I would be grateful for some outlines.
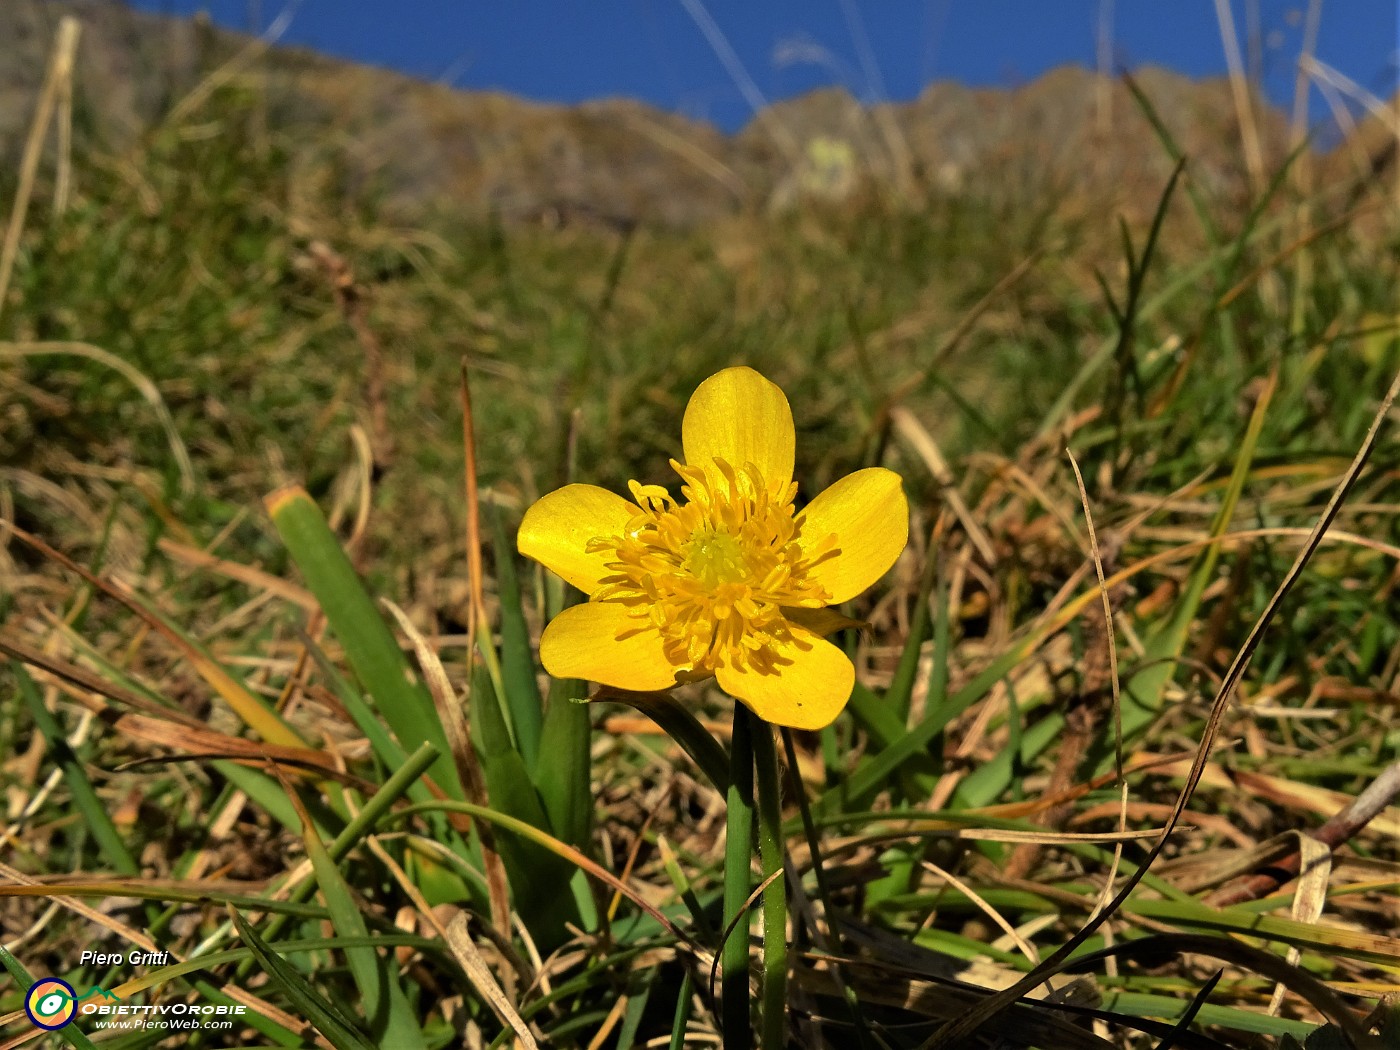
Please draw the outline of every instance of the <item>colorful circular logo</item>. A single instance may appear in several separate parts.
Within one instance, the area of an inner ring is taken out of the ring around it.
[[[47,978],[32,984],[25,998],[25,1010],[31,1022],[37,1027],[48,1030],[62,1029],[72,1021],[76,1013],[76,995],[72,986],[60,979]]]

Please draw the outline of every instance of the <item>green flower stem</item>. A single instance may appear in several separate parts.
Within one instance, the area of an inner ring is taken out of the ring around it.
[[[772,726],[755,719],[758,723],[753,740],[757,793],[760,853],[764,880],[768,883],[763,895],[763,930],[762,1047],[766,1050],[782,1050],[786,1045],[787,919],[786,876],[771,877],[784,866],[784,840],[781,811],[781,791]]]
[[[727,795],[727,831],[724,892],[724,928],[726,936],[721,952],[723,970],[721,1008],[724,1050],[750,1050],[752,1043],[749,1003],[749,936],[750,916],[745,907],[751,888],[751,874],[753,815],[753,717],[741,703],[735,702],[730,769],[730,783]]]

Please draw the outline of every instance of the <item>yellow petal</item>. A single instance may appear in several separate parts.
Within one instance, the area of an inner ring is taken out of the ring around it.
[[[751,462],[758,468],[770,490],[778,493],[791,482],[794,459],[795,436],[791,410],[782,390],[751,368],[733,366],[710,377],[696,389],[687,406],[682,426],[684,454],[688,466],[708,468],[716,457],[725,460],[738,471]]]
[[[665,656],[660,633],[655,627],[627,615],[626,607],[610,602],[589,602],[566,609],[548,624],[541,639],[540,657],[547,671],[555,678],[576,678],[639,692],[669,689],[675,682],[676,669]]]
[[[639,513],[639,508],[622,497],[596,486],[571,484],[546,495],[528,509],[521,524],[517,544],[521,553],[540,562],[572,585],[590,595],[598,589],[600,579],[611,574],[605,565],[610,555],[603,553],[587,553],[587,543],[594,538],[622,533],[631,517]]]
[[[866,468],[841,479],[815,498],[797,517],[803,549],[813,547],[830,535],[836,536],[838,552],[818,563],[807,575],[831,593],[830,604],[840,604],[869,588],[894,564],[908,540],[908,506],[899,475],[885,468]]]
[[[719,685],[761,718],[773,724],[808,730],[820,729],[834,721],[849,700],[854,683],[854,667],[844,653],[834,645],[801,627],[793,626],[794,644],[779,647],[780,664],[774,674],[721,666],[715,674]]]

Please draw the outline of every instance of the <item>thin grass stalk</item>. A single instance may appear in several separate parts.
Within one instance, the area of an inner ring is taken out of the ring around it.
[[[802,151],[797,138],[774,111],[702,0],[680,0],[682,5],[705,37],[715,54],[755,115],[757,120],[765,129],[793,169],[801,163]]]
[[[1233,16],[1228,0],[1214,0],[1221,39],[1229,72],[1229,79],[1241,135],[1241,140],[1252,191],[1256,196],[1264,184],[1264,157],[1250,93],[1250,85],[1241,54]]]
[[[328,854],[333,863],[337,864],[346,857],[353,848],[372,832],[377,823],[390,809],[437,760],[439,752],[432,744],[425,742],[409,756],[404,765],[392,774],[327,847]],[[286,898],[292,903],[302,903],[311,896],[317,887],[314,880],[305,880],[292,888]],[[275,939],[292,916],[288,913],[275,915],[268,923],[263,935],[269,940]],[[240,968],[239,977],[247,972],[247,968]]]
[[[1290,152],[1298,151],[1298,160],[1292,171],[1294,187],[1298,201],[1294,235],[1297,240],[1305,239],[1310,232],[1312,215],[1312,193],[1314,186],[1314,163],[1310,152],[1303,149],[1307,136],[1307,114],[1311,80],[1307,72],[1308,66],[1316,52],[1317,38],[1320,27],[1322,0],[1309,1],[1295,82],[1294,98],[1290,122],[1289,141]],[[1306,311],[1313,274],[1313,254],[1306,246],[1297,255],[1288,332],[1295,338],[1300,338],[1305,329]]]
[[[761,1044],[764,1050],[781,1050],[785,1046],[787,974],[787,898],[785,877],[771,878],[782,870],[784,862],[784,839],[781,810],[781,785],[772,728],[761,720],[754,733],[753,751],[757,793],[759,840],[763,878],[768,884],[763,896],[763,966]]]
[[[81,26],[76,18],[64,17],[60,22],[44,83],[21,160],[18,191],[12,204],[9,221],[0,250],[0,309],[4,305],[13,271],[19,252],[20,242],[47,133],[65,82],[71,82]]]
[[[693,991],[693,982],[691,973],[687,971],[683,976],[680,990],[678,994],[676,1009],[673,1020],[671,1037],[668,1046],[668,1050],[684,1050],[686,1031],[691,1011],[691,1002]]]
[[[721,947],[722,967],[722,1025],[724,1050],[750,1050],[752,1043],[749,1004],[749,917],[746,910],[750,892],[754,796],[753,717],[741,703],[736,702],[731,743],[730,785],[727,794],[727,809],[724,893],[724,940]]]
[[[71,746],[54,714],[48,710],[33,679],[19,661],[11,661],[11,668],[19,687],[19,691],[36,725],[44,737],[51,756],[64,775],[75,807],[82,816],[105,860],[119,874],[133,876],[139,872],[139,866],[112,821],[90,780],[82,762]]]

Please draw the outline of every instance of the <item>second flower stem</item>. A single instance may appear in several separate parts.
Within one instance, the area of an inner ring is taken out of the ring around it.
[[[785,874],[772,878],[784,866],[784,839],[781,814],[781,792],[777,759],[772,727],[765,722],[755,719],[758,723],[753,734],[753,749],[756,773],[760,853],[764,880],[767,884],[763,897],[763,937],[762,1046],[765,1050],[781,1050],[786,1044],[787,908]]]
[[[751,887],[753,808],[753,717],[742,704],[735,702],[727,808],[724,896],[724,929],[726,936],[721,952],[722,966],[721,1012],[724,1050],[749,1050],[752,1046],[749,985],[749,916],[746,906]]]

